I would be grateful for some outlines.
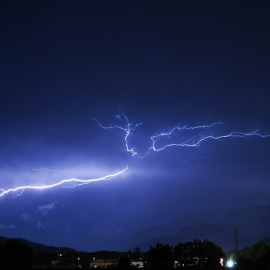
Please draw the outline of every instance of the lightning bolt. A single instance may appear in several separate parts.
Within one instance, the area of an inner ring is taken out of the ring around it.
[[[152,145],[149,149],[157,152],[160,151],[164,150],[169,147],[199,147],[204,141],[211,140],[215,140],[217,141],[228,138],[245,138],[249,137],[256,136],[263,138],[266,138],[270,136],[270,135],[263,135],[259,133],[258,134],[259,130],[258,130],[247,133],[239,132],[232,132],[228,134],[218,136],[208,135],[201,135],[195,136],[184,141],[179,143],[175,143],[167,144],[161,147],[157,148],[155,145],[158,140],[162,137],[164,136],[169,137],[170,134],[171,136],[171,132],[167,133],[169,134],[163,133],[159,134],[151,137]],[[200,127],[194,127],[188,128],[188,127],[184,130],[202,128]],[[211,124],[213,125],[207,126],[208,127],[216,125],[217,124]],[[180,127],[176,127],[177,129]]]
[[[270,135],[263,135],[257,130],[248,133],[240,132],[232,132],[215,136],[208,133],[213,129],[225,124],[217,122],[208,125],[190,126],[176,126],[172,128],[167,132],[163,132],[153,135],[148,138],[150,146],[147,148],[144,154],[139,154],[135,147],[130,147],[129,141],[131,134],[135,132],[138,127],[142,125],[142,123],[132,124],[123,112],[115,117],[124,124],[120,125],[112,125],[106,126],[102,124],[96,118],[95,120],[102,129],[107,130],[120,130],[124,135],[125,151],[129,152],[134,157],[136,156],[140,158],[145,157],[152,152],[159,152],[171,147],[176,147],[195,148],[200,146],[207,141],[222,141],[231,138],[249,138],[253,137],[268,138]],[[43,185],[26,185],[8,189],[0,188],[0,198],[10,193],[17,193],[15,197],[19,196],[26,190],[41,190],[50,189],[56,187],[66,187],[73,188],[99,181],[107,181],[125,172],[128,168],[127,166],[126,168],[113,174],[98,178],[88,179],[71,178],[62,180],[51,184]],[[58,173],[66,173],[71,171],[50,170],[43,168],[38,169],[32,169],[38,171],[46,171]],[[175,139],[175,136],[179,142],[168,143],[164,143],[164,141]],[[161,147],[156,145],[161,144]],[[190,136],[189,133],[193,133]]]
[[[50,185],[40,185],[42,186],[34,185],[30,185],[20,186],[15,188],[5,189],[0,188],[0,197],[2,197],[7,194],[17,192],[17,196],[19,196],[26,190],[43,190],[53,188],[58,186],[71,187],[73,188],[76,187],[89,184],[93,182],[102,181],[107,181],[119,175],[124,173],[128,168],[127,166],[126,168],[113,174],[110,174],[106,176],[98,178],[88,179],[81,179],[75,178],[65,179]]]
[[[62,171],[63,170],[55,170],[44,168],[30,168],[34,171],[43,171],[59,173],[63,174],[71,172],[81,168],[83,168],[83,166],[81,166],[74,168],[74,169]]]
[[[130,123],[127,117],[123,112],[122,114],[115,116],[116,118],[120,120],[124,120],[126,122],[126,126],[125,127],[117,126],[119,125],[109,126],[103,126],[96,118],[95,120],[99,125],[102,129],[117,129],[122,131],[126,134],[124,136],[126,151],[129,152],[134,156],[138,155],[138,154],[135,150],[135,148],[130,148],[128,143],[128,139],[132,131],[136,131],[135,130],[138,126],[142,125],[141,123],[135,124]]]
[[[103,129],[117,129],[121,130],[124,134],[124,139],[125,143],[126,151],[131,153],[133,157],[137,156],[142,159],[152,152],[159,152],[164,150],[170,147],[180,147],[193,148],[201,146],[202,143],[212,140],[217,141],[222,141],[226,139],[233,138],[244,138],[255,137],[266,138],[270,137],[270,135],[264,135],[259,133],[259,130],[252,131],[247,133],[241,132],[231,132],[226,134],[214,136],[214,135],[205,134],[209,130],[219,126],[224,125],[224,123],[220,122],[216,122],[208,125],[190,126],[176,126],[171,129],[167,132],[158,133],[149,137],[148,139],[150,142],[150,146],[145,153],[141,155],[136,151],[135,152],[135,147],[130,147],[128,140],[132,131],[134,131],[138,126],[142,125],[141,123],[135,124],[130,123],[128,117],[123,113],[120,115],[116,116],[118,119],[126,121],[124,126],[114,125],[105,126],[100,123],[96,118],[95,120],[99,125]],[[182,137],[177,139],[180,141],[176,143],[171,143],[163,144],[163,146],[158,147],[157,144],[163,139],[171,139],[176,136],[179,136],[179,134],[183,134]],[[197,134],[191,136],[183,135],[188,132],[192,132]]]

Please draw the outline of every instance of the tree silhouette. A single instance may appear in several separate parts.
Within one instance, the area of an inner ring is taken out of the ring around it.
[[[157,243],[155,247],[150,247],[150,250],[148,251],[146,259],[145,258],[144,268],[154,270],[168,270],[173,268],[174,263],[173,256],[172,247],[167,244],[163,245],[159,243]]]
[[[140,260],[141,256],[141,248],[139,247],[137,247],[133,249],[133,253],[132,256],[134,260]]]
[[[266,242],[262,242],[264,243],[259,243],[250,247],[247,247],[243,249],[239,252],[237,257],[238,269],[243,269],[250,270],[248,269],[259,270],[263,270],[270,269],[270,244]]]
[[[121,256],[118,263],[118,269],[122,270],[120,269],[126,270],[131,268],[130,263],[130,257],[127,255],[123,256]]]
[[[190,267],[219,267],[220,258],[224,258],[224,254],[221,248],[210,241],[206,240],[202,242],[196,239],[192,242],[180,243],[174,248],[174,256],[175,260],[179,262],[179,266]]]

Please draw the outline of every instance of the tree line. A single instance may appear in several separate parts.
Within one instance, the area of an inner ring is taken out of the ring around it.
[[[237,269],[244,270],[269,270],[270,268],[270,243],[266,241],[260,243],[258,243],[250,247],[247,247],[243,249],[236,254],[235,253],[235,258],[237,263],[236,265]]]
[[[142,261],[143,261],[144,269],[155,270],[187,269],[218,269],[221,267],[220,260],[221,258],[225,259],[225,255],[221,248],[212,242],[207,240],[203,241],[194,239],[196,240],[184,243],[180,243],[173,247],[168,244],[164,244],[158,243],[154,246],[150,246],[149,250],[144,253],[140,253],[140,249],[136,248],[134,254],[126,254],[120,257],[118,264],[107,268],[114,269],[125,270],[132,269],[136,268],[130,264],[131,259],[137,258],[141,257]]]
[[[98,255],[102,258],[116,258],[118,262],[116,265],[112,265],[106,268],[124,270],[134,269],[135,267],[131,265],[131,261],[142,261],[144,265],[144,269],[155,270],[189,269],[210,269],[214,270],[226,267],[226,256],[220,247],[212,242],[207,240],[202,241],[194,239],[194,241],[179,243],[174,247],[167,244],[158,243],[154,246],[151,246],[147,252],[141,252],[140,248],[135,248],[133,252],[116,252],[102,251],[93,253],[79,253],[82,258],[83,254],[89,258],[88,262],[93,254]],[[31,269],[33,263],[50,264],[50,260],[54,257],[55,254],[37,254],[34,256],[31,248],[17,240],[10,239],[0,246],[0,269],[21,270],[26,270]],[[243,249],[231,256],[236,262],[232,269],[241,270],[270,270],[270,242],[265,241]],[[66,254],[68,260],[79,254]],[[87,263],[82,268],[89,268],[89,263]],[[223,267],[220,260],[223,257]]]
[[[146,269],[167,270],[175,268],[190,268],[188,269],[203,268],[208,269],[213,268],[217,269],[221,266],[220,259],[225,257],[225,255],[221,248],[212,242],[207,240],[202,241],[196,239],[191,242],[182,243],[178,243],[174,248],[167,244],[164,245],[157,242],[156,246],[150,248],[146,256],[144,265]]]

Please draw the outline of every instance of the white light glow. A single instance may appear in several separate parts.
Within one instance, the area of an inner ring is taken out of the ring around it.
[[[232,268],[234,266],[235,262],[234,261],[230,259],[230,260],[227,261],[226,266],[230,268]]]

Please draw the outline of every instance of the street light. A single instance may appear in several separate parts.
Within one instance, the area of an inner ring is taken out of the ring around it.
[[[230,260],[227,261],[226,264],[227,267],[232,268],[235,264],[235,262],[234,261],[230,259]]]

